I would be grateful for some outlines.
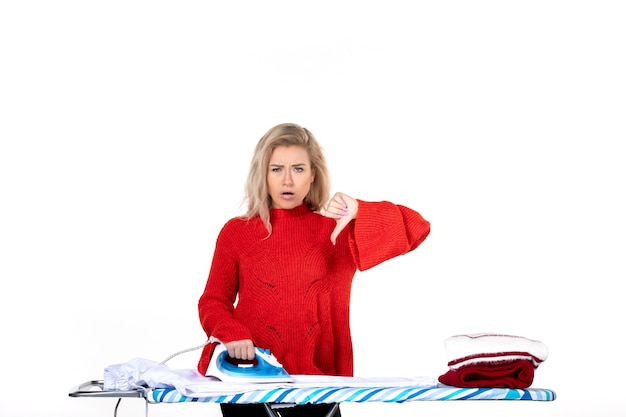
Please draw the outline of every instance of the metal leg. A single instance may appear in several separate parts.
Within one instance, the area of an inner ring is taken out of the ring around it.
[[[268,403],[263,403],[265,409],[267,413],[268,417],[280,417],[284,414],[280,412],[280,409],[284,409],[289,411],[286,411],[287,415],[292,415],[289,409],[297,406],[296,404]],[[332,403],[330,410],[324,414],[324,417],[340,417],[339,403]],[[309,415],[310,410],[304,410],[305,415]]]
[[[339,407],[339,403],[334,403],[331,409],[326,415],[325,417],[332,417],[338,415]]]
[[[265,410],[268,416],[269,417],[280,417],[272,408],[270,403],[263,403]]]

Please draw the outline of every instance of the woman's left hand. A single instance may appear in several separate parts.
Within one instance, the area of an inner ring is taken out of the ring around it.
[[[349,224],[351,220],[356,218],[358,210],[358,204],[357,200],[345,194],[338,192],[322,207],[318,213],[323,216],[335,219],[337,222],[336,226],[332,233],[330,238],[333,245],[336,244],[336,239],[343,229]]]

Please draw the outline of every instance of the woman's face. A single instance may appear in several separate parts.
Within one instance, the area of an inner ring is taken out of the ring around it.
[[[269,194],[272,200],[272,208],[291,209],[303,204],[304,199],[309,192],[311,184],[314,180],[314,173],[311,166],[308,154],[305,148],[300,146],[278,146],[273,151],[270,157],[267,177],[267,181]]]

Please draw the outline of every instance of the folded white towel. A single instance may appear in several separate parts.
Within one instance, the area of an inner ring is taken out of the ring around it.
[[[535,368],[548,357],[548,348],[544,343],[524,337],[494,333],[478,333],[472,334],[456,335],[448,338],[444,342],[449,365],[452,370],[464,366],[478,364],[504,362],[521,359],[526,359],[532,362]]]

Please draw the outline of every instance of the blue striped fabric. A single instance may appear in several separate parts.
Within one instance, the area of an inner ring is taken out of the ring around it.
[[[539,388],[519,389],[489,388],[461,388],[446,386],[430,387],[417,386],[413,387],[375,387],[369,388],[357,387],[276,388],[253,391],[244,393],[211,397],[190,397],[182,395],[174,389],[149,389],[146,396],[149,403],[207,402],[220,403],[288,403],[299,404],[314,403],[367,402],[390,402],[399,403],[411,401],[440,401],[463,400],[516,400],[539,401],[554,401],[557,395],[552,390]]]

